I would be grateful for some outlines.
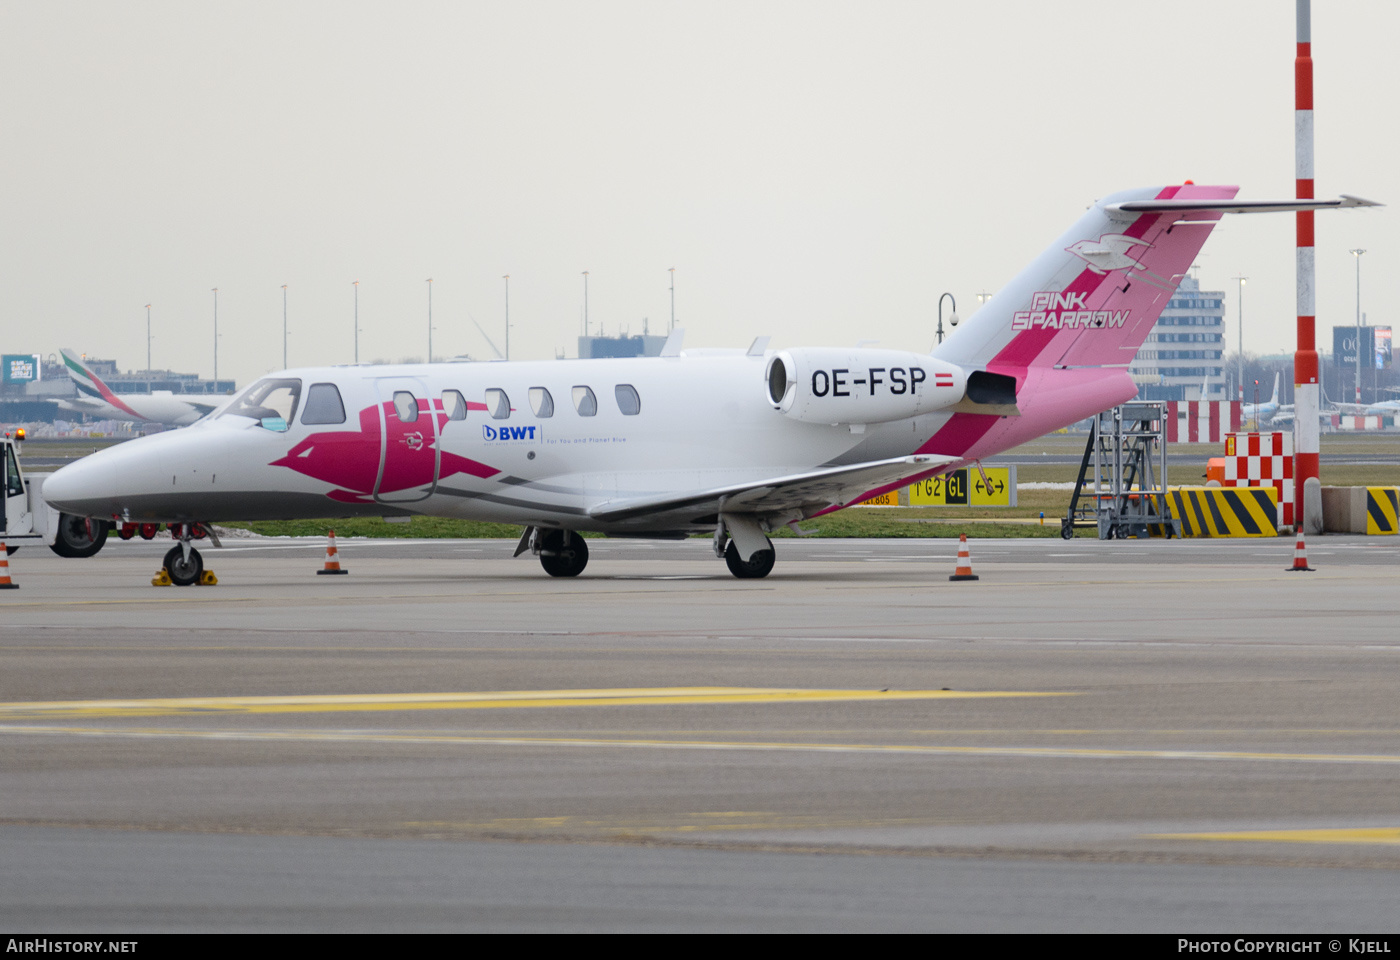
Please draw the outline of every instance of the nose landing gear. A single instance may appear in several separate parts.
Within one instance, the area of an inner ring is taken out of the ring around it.
[[[191,544],[192,540],[208,536],[217,548],[221,545],[218,540],[203,524],[171,524],[171,535],[179,542],[165,554],[162,569],[152,582],[154,586],[168,583],[175,586],[204,585],[214,585],[218,582],[212,571],[205,570],[202,556]]]
[[[187,542],[175,546],[165,555],[164,566],[173,585],[180,586],[192,585],[198,582],[204,570],[202,557],[198,551],[188,546]]]

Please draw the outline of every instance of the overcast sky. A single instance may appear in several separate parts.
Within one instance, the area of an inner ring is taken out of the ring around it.
[[[1124,188],[1182,182],[1240,184],[1242,197],[1293,197],[1294,3],[1289,0],[1113,2],[552,2],[63,2],[2,2],[0,33],[0,350],[52,354],[63,346],[144,369],[147,303],[152,304],[153,366],[212,375],[214,287],[218,287],[219,373],[245,381],[282,366],[282,285],[287,283],[291,366],[351,361],[355,280],[359,280],[360,359],[425,358],[431,276],[435,355],[494,356],[472,320],[504,348],[505,274],[509,274],[512,359],[576,355],[586,269],[593,329],[663,332],[670,314],[669,268],[675,267],[676,316],[690,346],[742,346],[767,333],[775,346],[855,343],[928,350],[940,293],[950,291],[967,317],[979,291],[995,292],[1100,196]],[[1318,196],[1354,193],[1391,206],[1317,215],[1319,341],[1355,316],[1355,247],[1362,247],[1362,305],[1371,323],[1398,324],[1397,214],[1400,210],[1399,4],[1382,0],[1313,0]],[[1236,344],[1236,276],[1245,274],[1245,350],[1292,351],[1295,322],[1294,218],[1272,215],[1227,219],[1198,258],[1203,288],[1228,290],[1227,338]]]

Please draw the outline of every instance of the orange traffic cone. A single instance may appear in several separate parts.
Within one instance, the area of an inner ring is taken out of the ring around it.
[[[1300,526],[1298,532],[1293,563],[1290,568],[1285,568],[1287,572],[1294,572],[1313,571],[1314,568],[1309,567],[1306,559],[1303,533]]]
[[[979,580],[977,576],[972,573],[966,535],[961,533],[955,573],[949,577],[949,581],[958,581]]]
[[[8,561],[8,553],[7,544],[2,540],[0,540],[0,589],[18,589],[19,585],[13,582],[9,574]]]
[[[338,553],[335,541],[335,534],[332,528],[328,533],[328,541],[326,555],[323,570],[317,571],[318,575],[348,574],[347,570],[341,568],[338,558]]]

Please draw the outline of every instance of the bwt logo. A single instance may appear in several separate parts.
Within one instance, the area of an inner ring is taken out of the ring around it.
[[[488,425],[483,425],[483,436],[486,441],[507,440],[532,440],[537,439],[537,426],[509,427],[496,428]]]

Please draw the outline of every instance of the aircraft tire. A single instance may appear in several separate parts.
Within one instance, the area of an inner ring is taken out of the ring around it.
[[[769,548],[754,554],[750,561],[741,559],[735,544],[731,539],[725,551],[725,561],[731,573],[738,579],[760,579],[766,577],[772,570],[777,558],[769,540]]]
[[[184,558],[183,551],[181,545],[177,545],[167,552],[164,558],[164,565],[169,574],[172,584],[179,586],[187,586],[195,584],[203,574],[203,565],[202,558],[197,550],[191,549],[188,562]]]
[[[50,547],[59,556],[67,558],[83,558],[93,556],[102,549],[111,528],[111,522],[99,519],[92,519],[66,514],[60,514],[54,543]]]
[[[550,530],[543,535],[540,556],[541,563],[546,573],[553,577],[573,577],[579,575],[588,563],[588,550],[585,539],[575,532],[558,530]]]

